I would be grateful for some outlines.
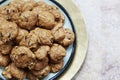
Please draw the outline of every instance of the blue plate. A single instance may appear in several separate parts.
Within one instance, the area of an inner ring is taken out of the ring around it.
[[[71,64],[74,57],[75,52],[76,48],[76,38],[75,36],[75,40],[72,45],[70,45],[67,49],[67,53],[65,58],[64,59],[64,66],[63,67],[59,72],[55,73],[48,73],[50,74],[41,80],[55,80],[59,77],[68,69],[69,69],[70,64]],[[74,33],[76,37],[76,35],[74,25],[71,18],[70,17],[69,13],[65,10],[65,8],[56,1],[54,0],[44,0],[45,2],[51,5],[56,5],[63,14],[64,14],[65,18],[65,22],[64,27],[67,28],[71,29]],[[0,6],[2,6],[9,3],[11,0],[4,0],[0,1]],[[3,74],[1,74],[4,68],[0,67],[0,80],[7,80],[1,75]],[[39,0],[34,0],[37,1],[41,1]],[[23,79],[26,80],[28,79]]]

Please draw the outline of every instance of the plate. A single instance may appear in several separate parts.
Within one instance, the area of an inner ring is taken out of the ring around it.
[[[59,72],[55,73],[48,73],[50,74],[43,79],[44,80],[56,80],[56,78],[57,78],[67,70],[70,65],[75,53],[76,47],[76,37],[75,40],[72,45],[70,45],[67,49],[67,53],[65,58],[64,59],[64,66],[63,67]],[[52,5],[56,5],[63,14],[64,14],[65,18],[65,22],[64,27],[67,28],[71,29],[75,34],[76,36],[75,28],[71,18],[70,17],[68,13],[65,8],[56,1],[54,0],[44,0],[45,2]],[[11,0],[4,0],[0,2],[1,7],[2,6],[9,3]],[[1,74],[3,69],[1,66],[0,71],[0,79],[5,80],[7,80],[1,75],[3,74]],[[39,1],[41,0],[37,0],[35,1]]]

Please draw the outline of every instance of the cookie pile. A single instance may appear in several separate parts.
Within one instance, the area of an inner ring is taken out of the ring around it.
[[[66,28],[63,27],[65,19],[64,15],[63,15],[57,7],[53,5],[48,5],[47,3],[40,1],[41,2],[36,2],[33,0],[13,0],[8,4],[1,7],[0,8],[0,66],[5,67],[5,68],[2,73],[3,76],[8,79],[23,80],[21,79],[27,78],[31,80],[37,80],[42,78],[46,76],[51,72],[57,72],[62,69],[62,68],[64,64],[64,60],[63,60],[66,55],[66,48],[73,43],[74,39],[74,33],[70,29]]]

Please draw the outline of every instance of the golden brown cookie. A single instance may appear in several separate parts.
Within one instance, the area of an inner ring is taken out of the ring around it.
[[[51,30],[53,35],[56,42],[58,42],[64,39],[65,37],[65,33],[62,23],[57,24],[52,30]]]
[[[63,25],[65,19],[64,14],[63,16],[63,12],[62,14],[59,9],[55,6],[51,5],[49,5],[48,10],[48,11],[54,15],[55,19],[56,22],[60,23],[60,21]]]
[[[47,66],[43,69],[38,71],[34,70],[31,71],[32,74],[40,78],[42,78],[48,75],[50,71],[50,67],[48,66]]]
[[[0,46],[0,53],[4,55],[12,53],[11,52],[13,43],[11,42],[1,45]]]
[[[55,73],[61,70],[64,64],[64,61],[62,60],[58,63],[50,63],[50,65],[49,65],[51,69],[52,70],[50,71]]]
[[[47,3],[43,1],[40,1],[36,3],[36,6],[41,6],[43,8],[47,8],[48,6],[48,4]]]
[[[48,30],[40,28],[36,28],[34,31],[35,34],[38,35],[38,42],[42,45],[52,45],[54,39],[52,34],[50,30]]]
[[[36,6],[36,2],[33,0],[29,0],[25,1],[25,2],[22,7],[22,11],[32,11],[32,9]]]
[[[40,47],[36,52],[35,50],[35,55],[37,59],[42,60],[43,60],[47,57],[48,53],[48,52],[50,49],[50,47],[48,46],[40,46]]]
[[[34,70],[41,70],[48,65],[48,61],[49,61],[47,57],[45,59],[41,60],[36,60],[34,68]]]
[[[18,29],[17,25],[13,22],[3,21],[0,25],[0,44],[5,44],[3,43],[9,42],[14,39],[15,39],[15,38],[18,34]]]
[[[16,42],[18,43],[27,35],[28,35],[29,32],[27,30],[19,28],[19,32],[16,38]]]
[[[5,67],[10,63],[10,59],[8,55],[4,55],[0,54],[0,66]]]
[[[27,74],[27,78],[30,80],[39,80],[39,77],[38,77],[34,75],[29,71]]]
[[[55,19],[53,15],[47,11],[41,11],[43,12],[39,12],[37,15],[38,21],[37,22],[37,26],[47,29],[52,29],[54,27],[55,23]]]
[[[53,44],[49,52],[50,61],[51,59],[53,62],[57,62],[61,60],[66,56],[66,52],[65,48],[58,44]]]
[[[35,56],[32,51],[28,48],[24,46],[15,46],[12,50],[12,51],[10,55],[11,60],[15,63],[16,66],[20,68],[24,68],[28,67],[30,69],[34,68],[34,63],[35,65],[34,60],[35,62]]]
[[[24,70],[17,67],[16,67],[14,63],[12,63],[6,67],[2,73],[5,77],[5,78],[10,79],[15,78],[17,80],[21,80],[25,78],[26,76],[26,72]]]
[[[9,14],[8,16],[7,14],[7,10],[6,12],[7,6],[6,5],[1,7],[0,8],[0,17],[5,18],[3,19],[9,20],[10,18]]]
[[[38,47],[38,35],[37,35],[31,31],[30,33],[23,37],[24,38],[20,41],[19,45],[25,46],[31,49],[37,49]]]
[[[69,29],[66,28],[64,29],[65,33],[65,38],[61,41],[59,43],[64,46],[66,47],[70,45],[74,42],[74,38],[75,38],[73,31]]]
[[[13,0],[7,5],[11,5],[18,9],[18,11],[22,11],[22,7],[24,4],[25,3],[24,0]]]
[[[24,29],[30,30],[36,27],[35,26],[35,25],[37,21],[37,15],[36,15],[31,11],[24,11],[24,12],[20,14],[18,20],[17,18],[17,23],[19,26],[20,27]]]

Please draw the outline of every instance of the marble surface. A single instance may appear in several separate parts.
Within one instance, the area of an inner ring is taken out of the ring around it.
[[[74,80],[120,80],[120,0],[74,0],[75,4],[80,7],[81,12],[83,15],[86,25],[89,37],[89,45],[87,54],[86,59],[82,67],[77,74],[73,79]]]

